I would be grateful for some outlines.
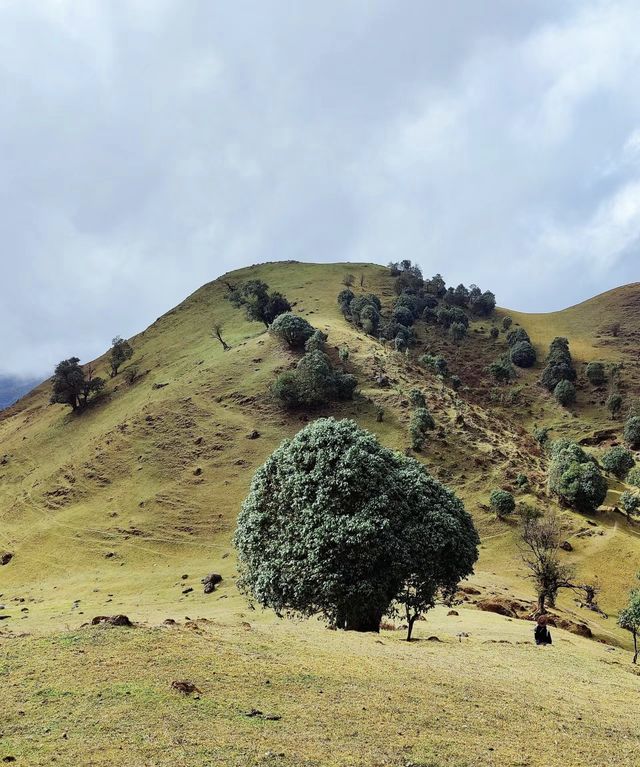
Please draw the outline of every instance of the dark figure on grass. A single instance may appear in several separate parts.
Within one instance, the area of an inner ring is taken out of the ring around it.
[[[536,645],[552,645],[552,640],[551,635],[547,625],[546,616],[540,616],[535,629],[534,634]]]

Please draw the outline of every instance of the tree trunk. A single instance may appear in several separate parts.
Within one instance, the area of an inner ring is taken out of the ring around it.
[[[415,622],[418,616],[414,615],[408,619],[407,634],[406,641],[409,642],[411,641],[413,628]]]
[[[369,608],[351,609],[347,608],[345,611],[345,628],[347,631],[372,632],[379,633],[382,616],[382,611],[375,608]]]

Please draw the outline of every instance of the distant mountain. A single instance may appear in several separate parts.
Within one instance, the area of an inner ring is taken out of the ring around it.
[[[7,376],[0,376],[0,410],[7,407],[15,402],[37,385],[41,379],[32,378],[26,379]]]

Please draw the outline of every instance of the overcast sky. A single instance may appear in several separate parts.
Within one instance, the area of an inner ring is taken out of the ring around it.
[[[0,0],[0,255],[2,351],[0,373],[47,373],[58,359],[74,355],[86,360],[104,351],[113,335],[137,333],[203,283],[232,268],[267,260],[364,261],[415,260],[430,274],[440,270],[449,283],[476,283],[495,292],[501,305],[526,310],[558,309],[616,285],[640,279],[640,3],[495,0],[366,0],[219,0]]]

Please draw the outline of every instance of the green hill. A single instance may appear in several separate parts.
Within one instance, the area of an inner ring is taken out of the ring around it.
[[[104,395],[79,416],[50,404],[47,381],[0,415],[0,547],[14,556],[0,571],[0,635],[6,656],[0,668],[9,696],[9,718],[0,749],[27,764],[101,764],[118,763],[123,740],[130,742],[127,760],[135,764],[531,764],[631,764],[632,698],[637,700],[637,679],[629,669],[628,638],[614,620],[640,561],[640,533],[615,508],[622,483],[613,480],[605,506],[590,519],[559,507],[546,491],[546,458],[532,435],[533,427],[550,426],[553,435],[591,442],[594,454],[620,438],[622,422],[612,420],[604,405],[609,391],[584,383],[583,364],[594,359],[622,363],[619,387],[628,405],[638,396],[639,284],[626,286],[559,313],[527,314],[497,310],[493,318],[473,321],[467,338],[457,345],[435,328],[420,325],[417,348],[406,357],[345,322],[335,299],[347,271],[390,306],[395,295],[390,270],[374,265],[275,263],[246,268],[206,285],[131,340],[140,378],[130,386],[121,375],[109,380]],[[491,489],[512,486],[518,473],[527,473],[532,488],[517,499],[559,511],[572,550],[565,557],[586,580],[598,576],[606,618],[578,606],[574,592],[564,592],[558,606],[565,619],[587,625],[609,648],[558,630],[553,669],[534,647],[516,644],[530,639],[532,624],[476,611],[470,598],[455,619],[438,612],[417,630],[420,639],[436,633],[444,642],[401,644],[401,633],[383,632],[380,646],[373,637],[340,636],[311,622],[280,625],[270,613],[252,613],[234,587],[235,565],[231,542],[237,512],[252,475],[283,438],[295,434],[313,414],[285,413],[268,392],[276,374],[293,366],[296,357],[226,300],[226,279],[235,282],[259,277],[295,303],[294,310],[328,335],[328,351],[337,363],[337,348],[349,347],[348,370],[357,376],[360,390],[354,401],[331,406],[320,413],[352,418],[394,449],[408,449],[409,391],[417,385],[424,391],[438,428],[420,457],[432,473],[457,492],[473,516],[482,539],[481,557],[470,585],[485,597],[533,601],[534,593],[519,558],[517,523],[496,520],[486,507]],[[494,384],[485,367],[507,349],[504,332],[492,340],[489,329],[507,314],[527,330],[538,351],[538,364],[509,387]],[[582,383],[575,408],[563,409],[537,383],[548,344],[555,335],[567,335]],[[416,362],[425,350],[443,354],[464,385],[457,394]],[[77,628],[96,615],[123,613],[148,628]],[[544,737],[524,757],[522,720],[534,709]],[[200,679],[203,692],[197,703],[169,690],[172,678]],[[199,580],[212,570],[225,580],[213,594],[204,594]],[[282,722],[243,717],[242,709],[273,708]],[[210,331],[219,321],[231,349],[225,352]],[[585,678],[603,679],[589,706]],[[76,725],[79,716],[93,721],[84,737]],[[38,705],[47,702],[48,724],[38,718]],[[96,360],[97,373],[107,375],[105,357]],[[162,625],[167,617],[179,621],[178,628]],[[524,688],[533,704],[519,703]]]

